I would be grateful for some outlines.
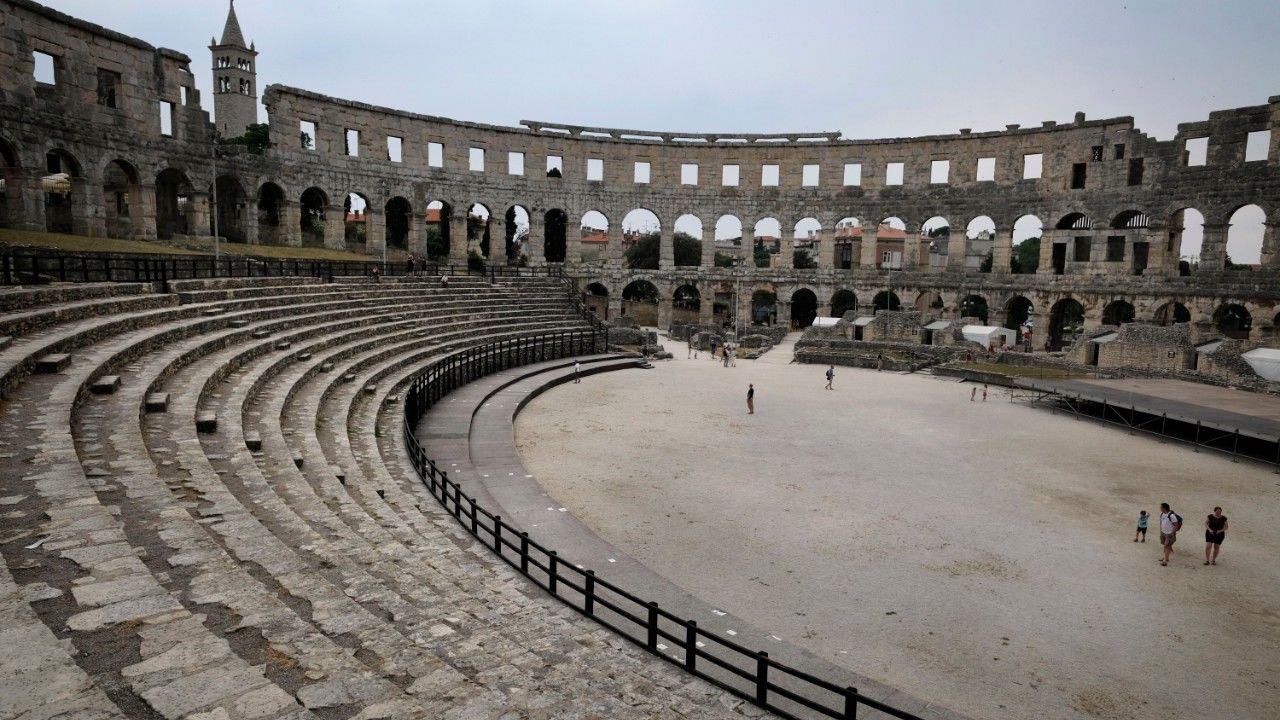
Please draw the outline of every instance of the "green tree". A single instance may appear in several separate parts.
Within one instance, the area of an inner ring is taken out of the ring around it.
[[[1031,274],[1036,272],[1039,260],[1041,237],[1033,237],[1024,240],[1014,248],[1010,263],[1012,272],[1018,274]]]
[[[680,231],[676,231],[673,239],[674,247],[674,261],[677,266],[697,266],[701,264],[702,246],[700,241],[687,233]]]
[[[250,153],[261,154],[272,145],[270,140],[269,125],[264,123],[248,125],[243,135],[231,138],[219,139],[220,144],[227,145],[237,145],[244,146]],[[311,138],[307,133],[301,133],[304,148],[311,148]]]
[[[753,254],[753,258],[755,266],[761,268],[767,268],[770,264],[772,254],[765,246],[763,240],[757,240],[754,245]]]
[[[447,241],[444,237],[438,224],[430,224],[426,230],[426,242],[427,254],[429,258],[442,258],[448,255],[448,248]]]
[[[817,269],[817,263],[807,250],[801,249],[796,249],[793,253],[793,267],[797,269]]]
[[[644,235],[626,249],[625,256],[628,267],[634,269],[655,269],[659,268],[660,252],[660,234],[655,232]],[[684,232],[676,232],[673,238],[673,260],[677,266],[698,266],[701,261],[701,242]]]
[[[714,257],[714,263],[716,267],[733,267],[735,264],[735,257],[728,254],[717,252]]]

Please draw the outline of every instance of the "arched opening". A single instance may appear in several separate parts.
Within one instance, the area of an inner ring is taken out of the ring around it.
[[[563,263],[566,257],[567,224],[568,218],[566,213],[560,209],[550,209],[544,215],[544,258],[546,262]]]
[[[106,231],[108,237],[126,239],[134,236],[134,230],[136,209],[131,206],[138,196],[139,188],[139,176],[137,170],[130,164],[117,158],[106,165],[103,174],[103,184]]]
[[[702,255],[703,225],[700,219],[693,215],[686,214],[678,217],[674,225],[673,249],[674,253],[674,262],[677,267],[686,266],[691,266],[695,267],[701,265]]]
[[[602,284],[598,282],[591,282],[586,289],[586,303],[589,310],[594,313],[600,318],[604,320],[608,320],[608,299],[609,293],[607,288]]]
[[[55,149],[46,154],[46,175],[42,177],[42,183],[45,205],[46,230],[49,232],[70,233],[74,232],[73,211],[73,189],[82,176],[81,167],[78,161],[66,151]]]
[[[604,260],[609,241],[608,233],[609,227],[609,221],[603,213],[595,210],[589,210],[582,216],[580,226],[580,257],[583,262],[594,262]]]
[[[1028,298],[1019,295],[1009,299],[1005,306],[1005,327],[1010,329],[1019,330],[1029,322],[1033,309],[1033,304]]]
[[[924,314],[931,314],[944,309],[944,302],[939,292],[926,290],[919,293],[914,303],[914,308]]]
[[[857,298],[854,292],[846,289],[841,289],[832,294],[831,301],[831,316],[837,318],[842,318],[848,312],[857,310]]]
[[[1110,326],[1118,326],[1122,324],[1134,322],[1136,314],[1134,306],[1130,303],[1124,300],[1119,300],[1109,303],[1104,309],[1102,319],[1102,324]]]
[[[259,187],[257,203],[258,242],[265,244],[279,244],[281,240],[281,224],[285,199],[283,190],[276,183],[268,182]]]
[[[694,324],[698,322],[701,308],[701,294],[697,287],[691,284],[686,284],[677,287],[673,294],[672,313],[672,321],[677,323]]]
[[[752,322],[758,324],[765,324],[772,325],[777,322],[776,312],[777,308],[777,294],[771,290],[765,289],[758,289],[753,292],[751,297],[752,317]]]
[[[242,243],[247,242],[248,224],[248,196],[243,186],[237,177],[230,175],[221,175],[216,178],[215,187],[217,198],[216,208],[217,234],[229,242]]]
[[[1010,257],[1010,272],[1020,274],[1028,274],[1035,273],[1038,268],[1041,242],[1043,233],[1043,223],[1037,216],[1028,214],[1020,217],[1014,222],[1012,237],[1013,250]]]
[[[400,196],[394,196],[384,206],[385,235],[386,249],[406,250],[412,222],[412,208],[408,200]]]
[[[366,250],[370,232],[370,219],[368,198],[358,192],[349,192],[344,200],[344,241],[348,250],[355,252],[362,252]]]
[[[530,226],[530,215],[524,207],[516,205],[509,208],[505,214],[505,251],[506,262],[510,265],[526,265],[529,257],[527,243]]]
[[[653,326],[658,325],[657,307],[659,300],[659,293],[655,285],[647,280],[639,279],[631,282],[623,288],[622,297],[622,315],[632,317],[638,325]]]
[[[169,239],[176,235],[185,235],[191,233],[190,216],[193,209],[192,202],[192,186],[186,175],[180,170],[169,168],[158,173],[156,180],[156,212],[157,232],[159,239]]]
[[[1083,328],[1084,318],[1084,308],[1079,302],[1071,298],[1065,298],[1055,303],[1052,307],[1050,313],[1049,341],[1051,350],[1057,351],[1074,343]]]
[[[622,222],[622,239],[624,255],[627,267],[634,269],[658,269],[660,264],[661,225],[657,215],[649,210],[641,208],[632,210],[625,215]]]
[[[901,310],[901,305],[900,300],[896,293],[889,291],[880,291],[873,297],[873,311],[878,312],[882,310],[897,311]]]
[[[427,204],[424,218],[427,256],[431,260],[446,260],[450,254],[451,244],[450,229],[452,212],[452,208],[449,204],[439,200],[433,200]]]
[[[1223,335],[1229,338],[1247,340],[1250,334],[1252,322],[1251,315],[1246,308],[1241,305],[1233,303],[1221,305],[1214,313],[1213,320],[1216,328]]]
[[[1140,210],[1131,209],[1120,212],[1112,221],[1111,226],[1112,229],[1140,229],[1149,227],[1150,222],[1148,216]]]
[[[300,208],[299,219],[302,244],[307,247],[323,247],[325,232],[325,209],[328,204],[327,195],[317,187],[311,187],[304,190],[300,198]]]
[[[1198,267],[1202,248],[1204,217],[1201,212],[1193,208],[1184,208],[1175,212],[1170,218],[1167,253],[1176,257],[1179,276],[1190,276]]]
[[[817,260],[822,229],[821,223],[813,217],[807,217],[800,220],[795,224],[793,235],[793,248],[790,266],[797,269],[811,269],[819,267]]]
[[[1083,213],[1078,212],[1074,212],[1066,215],[1061,218],[1056,225],[1056,229],[1089,230],[1094,229],[1095,224],[1091,217]]]
[[[467,229],[468,255],[474,252],[484,259],[490,258],[491,244],[490,210],[483,203],[473,203],[468,209],[466,217]]]
[[[713,258],[714,265],[718,267],[728,267],[736,264],[742,250],[743,225],[738,217],[731,215],[719,216],[716,222],[713,247],[715,254]]]
[[[1159,307],[1154,314],[1153,321],[1156,325],[1165,326],[1181,323],[1189,323],[1191,320],[1191,315],[1187,307],[1181,303],[1176,301],[1170,301]]]
[[[966,270],[987,273],[991,272],[993,263],[993,251],[996,238],[996,227],[994,222],[989,216],[979,216],[972,219],[966,227],[966,247],[965,266]]]
[[[790,303],[791,307],[790,314],[791,328],[796,329],[802,329],[810,326],[817,315],[817,298],[814,292],[806,288],[801,288],[792,294]]]
[[[949,223],[943,216],[932,216],[921,225],[920,240],[927,245],[929,259],[928,266],[931,270],[938,271],[944,269],[949,261],[949,242],[950,230]]]
[[[1250,204],[1238,209],[1230,215],[1227,231],[1225,269],[1253,270],[1258,268],[1261,260],[1261,252],[1265,226],[1265,213],[1258,205]]]
[[[961,318],[977,318],[980,323],[984,325],[988,323],[989,312],[988,303],[984,297],[977,295],[968,295],[961,301],[959,310]]]
[[[861,238],[862,234],[861,222],[858,218],[850,216],[841,219],[835,226],[833,234],[833,262],[836,269],[851,269],[858,265],[860,258]]]
[[[763,268],[772,267],[781,262],[780,258],[781,246],[781,224],[776,218],[768,217],[758,220],[753,228],[753,260],[755,266]]]
[[[20,194],[19,185],[21,177],[18,154],[9,142],[0,137],[0,197],[0,228],[7,228],[17,225],[21,215]]]

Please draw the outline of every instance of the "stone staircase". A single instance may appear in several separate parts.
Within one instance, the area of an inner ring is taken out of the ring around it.
[[[0,718],[305,718],[723,717],[760,711],[649,656],[537,591],[466,535],[420,486],[403,450],[399,398],[417,369],[448,352],[505,338],[587,328],[557,280],[455,278],[447,289],[432,280],[309,279],[172,281],[164,293],[145,285],[89,285],[9,289],[0,296],[0,435]]]

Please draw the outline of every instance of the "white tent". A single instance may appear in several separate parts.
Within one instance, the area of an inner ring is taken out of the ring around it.
[[[1280,381],[1280,349],[1268,348],[1256,348],[1245,353],[1241,356],[1254,370],[1260,376],[1269,381]]]
[[[838,321],[839,322],[840,318],[819,316],[814,318],[812,325],[814,327],[834,327]]]
[[[966,325],[962,327],[962,335],[967,340],[981,344],[984,348],[992,346],[1000,347],[1002,343],[1013,346],[1017,341],[1017,335],[1016,331],[996,326],[974,325]]]

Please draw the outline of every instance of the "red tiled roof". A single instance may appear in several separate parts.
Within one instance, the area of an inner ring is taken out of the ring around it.
[[[880,225],[876,233],[878,239],[893,240],[901,240],[906,238],[906,234],[905,230],[895,228],[889,225]],[[835,237],[856,239],[862,237],[863,232],[861,226],[841,226],[836,229]]]

